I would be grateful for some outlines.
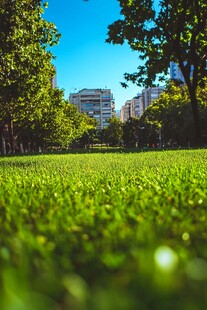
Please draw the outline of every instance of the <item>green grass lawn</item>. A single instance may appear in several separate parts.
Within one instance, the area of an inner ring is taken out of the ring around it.
[[[47,155],[16,157],[0,157],[0,310],[66,310],[92,309],[96,310],[167,309],[198,310],[207,309],[207,149],[197,150],[166,151],[135,153],[114,153]]]

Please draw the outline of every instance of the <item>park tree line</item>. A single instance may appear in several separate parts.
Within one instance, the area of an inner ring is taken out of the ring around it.
[[[54,24],[47,21],[42,17],[47,4],[40,0],[1,0],[0,3],[0,150],[2,154],[18,152],[32,151],[36,151],[40,148],[58,148],[66,147],[76,138],[80,137],[87,130],[95,127],[94,121],[79,113],[76,108],[68,103],[64,98],[64,91],[57,88],[52,89],[52,79],[55,75],[55,69],[52,63],[54,56],[50,49],[59,42],[60,36]]]
[[[162,148],[193,147],[197,145],[194,127],[194,122],[190,104],[190,99],[187,87],[178,85],[171,81],[166,87],[165,91],[161,94],[159,98],[153,101],[151,105],[149,105],[140,118],[129,118],[126,122],[122,123],[118,118],[114,117],[109,120],[109,126],[98,133],[90,132],[85,136],[85,143],[89,143],[92,145],[96,143],[100,143],[109,146],[119,146],[132,148],[136,147],[141,148]],[[207,83],[205,87],[198,87],[197,92],[198,106],[200,118],[200,124],[202,132],[202,144],[203,146],[207,145]]]
[[[160,144],[179,145],[187,144],[196,145],[201,145],[205,139],[206,131],[206,88],[205,84],[207,53],[207,3],[203,0],[198,1],[184,0],[162,0],[158,1],[148,0],[119,0],[122,18],[116,21],[108,27],[107,43],[120,44],[127,42],[132,50],[137,51],[140,59],[145,63],[138,67],[136,72],[132,74],[126,73],[124,88],[130,80],[140,86],[153,86],[155,82],[162,81],[166,76],[170,60],[178,63],[186,83],[186,87],[179,88],[172,86],[155,102],[146,110],[140,119],[130,119],[123,125],[116,119],[111,119],[108,128],[100,132],[95,131],[95,122],[79,112],[64,99],[64,92],[59,89],[53,89],[51,81],[55,74],[55,69],[52,63],[54,56],[51,51],[52,47],[59,43],[60,36],[54,24],[45,20],[42,16],[48,3],[41,0],[0,0],[0,150],[3,154],[16,152],[35,151],[39,148],[63,148],[73,145],[86,145],[93,141],[115,145],[121,144],[127,146],[156,144],[158,138]]]

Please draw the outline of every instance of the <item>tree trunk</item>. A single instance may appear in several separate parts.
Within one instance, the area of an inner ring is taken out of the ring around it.
[[[200,119],[198,106],[198,102],[196,96],[196,90],[195,88],[191,86],[189,90],[189,88],[188,86],[191,103],[191,106],[192,110],[194,123],[195,135],[195,145],[197,146],[201,146],[202,144],[202,137],[200,123]]]
[[[6,155],[6,143],[4,135],[3,130],[1,130],[1,141],[2,149],[1,147],[2,151],[2,154],[5,155]]]
[[[20,143],[20,153],[23,154],[24,152],[24,147],[22,141]]]
[[[12,117],[10,114],[9,122],[10,136],[10,142],[11,148],[11,152],[14,153],[14,134],[13,121]]]
[[[198,75],[198,65],[196,61],[194,61],[193,67],[193,75],[192,79],[190,75],[191,73],[191,65],[190,63],[184,64],[186,62],[182,60],[184,59],[179,59],[179,66],[184,77],[188,90],[190,98],[192,111],[194,123],[195,135],[195,145],[197,146],[201,146],[202,144],[202,136],[201,132],[200,119],[198,106],[198,102],[196,94],[196,92],[198,84],[197,73]]]

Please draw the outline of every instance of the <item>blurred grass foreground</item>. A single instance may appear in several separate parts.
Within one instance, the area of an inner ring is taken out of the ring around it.
[[[168,309],[197,310],[207,309],[207,149],[197,150],[166,151],[138,153],[74,154],[4,157],[0,157],[0,310],[6,310],[73,310],[92,309],[96,310],[133,309]]]

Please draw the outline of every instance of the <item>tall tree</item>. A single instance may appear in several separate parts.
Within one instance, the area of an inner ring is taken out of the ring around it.
[[[123,125],[123,141],[125,146],[128,147],[135,147],[138,142],[139,138],[138,130],[139,126],[139,119],[135,118],[129,118]]]
[[[10,140],[12,146],[13,142],[13,126],[14,122],[20,122],[20,120],[41,116],[44,104],[46,109],[49,98],[48,93],[51,83],[51,79],[55,73],[54,68],[51,63],[53,56],[48,48],[58,43],[60,37],[54,24],[43,19],[42,15],[47,4],[40,0],[1,0],[0,5],[0,98],[0,115],[1,129],[8,123],[11,138]]]
[[[132,74],[126,73],[125,76],[126,81],[132,81],[140,85],[151,86],[153,82],[158,78],[162,80],[168,71],[170,61],[174,61],[178,63],[184,77],[189,92],[195,127],[195,136],[197,143],[201,143],[201,131],[198,106],[198,101],[196,95],[197,87],[203,83],[203,79],[206,75],[207,47],[207,4],[206,0],[161,0],[157,1],[149,0],[117,0],[120,2],[122,18],[114,22],[109,27],[107,42],[117,44],[122,44],[127,41],[132,50],[138,51],[141,59],[145,64],[138,67],[138,72]],[[191,71],[193,67],[193,74],[191,78]],[[128,86],[125,82],[122,86]]]
[[[106,126],[105,132],[106,142],[110,144],[108,145],[115,146],[120,145],[122,140],[123,133],[122,128],[122,124],[120,120],[116,117],[113,117],[108,120],[109,124],[107,128]]]
[[[159,137],[166,146],[178,145],[181,146],[192,146],[194,142],[193,120],[189,102],[190,102],[189,93],[187,90],[187,87],[176,86],[172,81],[158,99],[154,100],[152,104],[146,109],[142,115],[139,120],[140,124],[143,128],[148,129],[149,127],[145,123],[151,124],[151,129],[153,129],[155,133],[159,133]],[[201,125],[203,136],[204,143],[206,143],[207,131],[207,105],[206,101],[207,97],[207,85],[203,88],[198,87],[197,92],[198,103],[200,118]],[[144,140],[144,135],[145,131],[144,130],[140,132],[140,137]]]

